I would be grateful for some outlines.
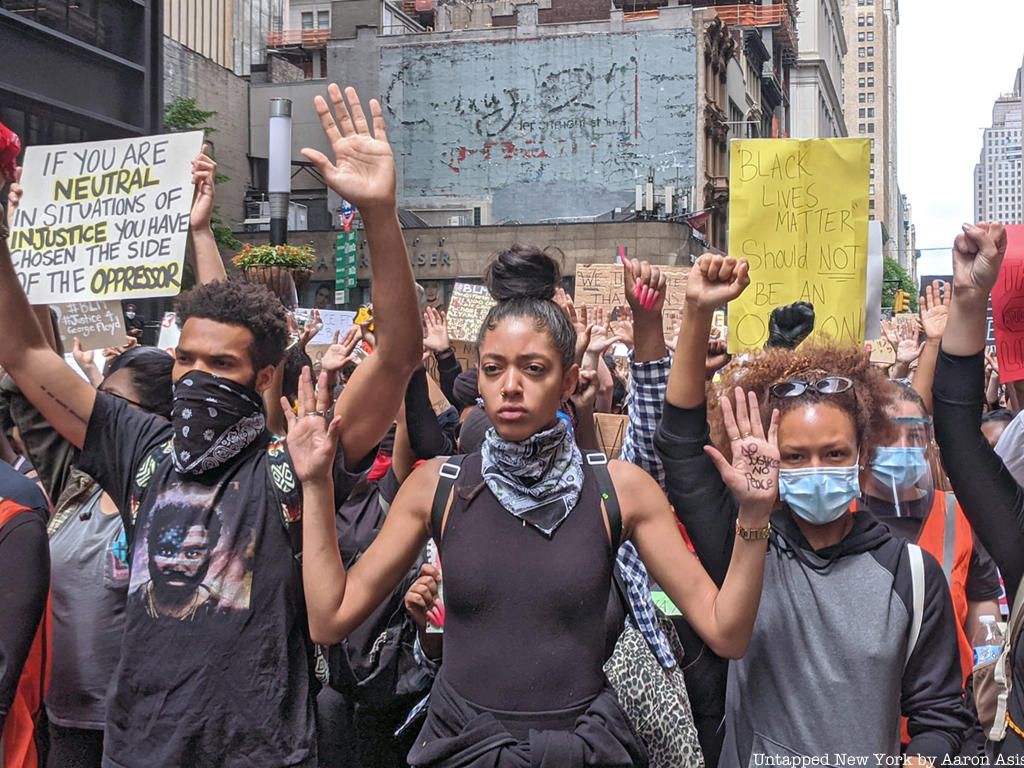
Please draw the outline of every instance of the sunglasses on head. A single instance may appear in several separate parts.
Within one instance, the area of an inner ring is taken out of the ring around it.
[[[853,388],[853,381],[849,378],[837,376],[829,376],[814,381],[794,380],[782,382],[771,386],[769,390],[770,395],[776,398],[787,398],[798,397],[809,391],[813,391],[825,395],[839,394],[848,391]]]

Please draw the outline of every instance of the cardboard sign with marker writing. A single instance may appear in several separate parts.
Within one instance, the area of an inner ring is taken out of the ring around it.
[[[126,330],[120,301],[96,302],[75,302],[57,305],[53,307],[58,316],[58,326],[65,349],[70,351],[73,347],[73,338],[78,337],[83,350],[93,350],[126,344]]]
[[[573,300],[577,307],[603,308],[609,315],[619,307],[626,304],[623,268],[620,264],[578,264],[576,268],[575,290]],[[666,336],[672,332],[674,323],[678,318],[685,300],[686,282],[690,267],[656,265],[666,276],[666,294],[663,315]]]
[[[868,248],[868,197],[870,145],[867,139],[743,139],[730,142],[729,255],[749,260],[751,285],[729,307],[729,353],[762,348],[768,337],[770,312],[777,307],[801,301],[813,304],[816,318],[814,336],[824,335],[839,343],[860,346],[865,340]]]
[[[596,431],[601,448],[610,461],[619,457],[628,421],[628,415],[601,413],[594,414]]]
[[[485,286],[456,282],[448,308],[446,319],[450,338],[454,341],[470,341],[475,343],[484,320],[495,302]]]
[[[180,292],[183,260],[193,194],[190,163],[198,154],[204,137],[201,131],[65,145],[33,146],[26,149],[22,179],[24,195],[15,216],[9,242],[11,258],[22,285],[32,304],[56,304],[76,301],[171,296]]]
[[[1007,229],[1007,251],[992,293],[992,305],[1000,383],[1005,384],[1024,380],[1024,225],[1008,225]]]
[[[887,340],[883,339],[870,340],[865,342],[865,349],[869,354],[871,364],[892,365],[896,363],[896,351]]]

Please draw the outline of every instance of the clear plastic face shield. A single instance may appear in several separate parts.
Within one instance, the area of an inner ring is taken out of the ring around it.
[[[877,447],[867,473],[868,477],[864,485],[867,506],[878,517],[910,518],[922,521],[928,517],[934,497],[935,485],[932,469],[934,456],[931,419],[917,416],[895,416],[892,420],[896,428],[897,439],[889,445]]]

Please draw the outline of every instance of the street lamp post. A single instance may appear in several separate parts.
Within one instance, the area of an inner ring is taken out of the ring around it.
[[[275,98],[270,100],[268,155],[268,186],[270,209],[270,244],[281,245],[286,243],[290,194],[291,170],[291,149],[292,103],[289,98]]]

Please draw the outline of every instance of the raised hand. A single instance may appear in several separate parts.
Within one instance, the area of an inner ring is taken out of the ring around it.
[[[298,336],[298,346],[304,351],[310,342],[322,329],[323,325],[320,313],[318,309],[312,309],[306,322]]]
[[[713,446],[705,446],[704,450],[714,463],[745,515],[753,515],[759,518],[753,522],[767,521],[778,499],[778,474],[780,459],[778,444],[779,410],[773,411],[767,435],[765,432],[755,392],[746,393],[739,386],[735,390],[735,410],[728,397],[720,397],[724,426],[731,442],[732,464]]]
[[[608,324],[606,311],[599,307],[594,309],[592,319],[592,330],[589,343],[586,349],[588,355],[602,356],[610,346],[620,340]]]
[[[920,319],[926,338],[930,340],[941,339],[947,324],[950,304],[952,299],[952,286],[937,280],[926,287],[925,295],[920,297]],[[943,295],[943,285],[945,290]]]
[[[439,586],[441,579],[441,574],[440,570],[428,563],[424,563],[420,570],[421,575],[411,585],[404,598],[404,606],[406,611],[420,630],[425,630],[428,618],[434,626],[444,627],[444,606],[439,600]]]
[[[630,348],[634,348],[634,327],[632,319],[613,320],[610,324],[610,329],[620,342]]]
[[[659,267],[634,259],[623,261],[624,286],[626,299],[634,316],[638,320],[645,316],[660,315],[663,308],[666,295],[666,277]]]
[[[570,397],[578,412],[583,411],[591,413],[595,410],[596,399],[600,387],[598,379],[597,370],[580,370],[576,392]]]
[[[337,115],[337,122],[325,99],[318,95],[314,98],[314,105],[334,156],[333,162],[321,152],[311,148],[301,149],[302,155],[316,166],[330,188],[365,214],[366,210],[379,209],[393,210],[396,200],[396,172],[392,149],[387,139],[384,118],[379,102],[371,98],[369,105],[373,127],[372,133],[355,88],[345,88],[344,97],[340,88],[332,83],[328,88],[328,95]]]
[[[750,283],[748,260],[707,253],[699,258],[687,276],[686,301],[700,309],[710,311],[718,308],[737,298]]]
[[[451,348],[451,344],[445,316],[434,307],[428,306],[424,311],[423,315],[424,337],[423,342],[426,349],[435,353],[443,352]]]
[[[713,329],[708,343],[707,356],[705,360],[705,378],[710,381],[718,371],[730,361],[731,357],[727,351],[727,342],[719,338],[720,336],[718,329]]]
[[[954,289],[963,296],[974,293],[987,299],[997,278],[1006,250],[1007,241],[1005,228],[1001,224],[985,222],[973,225],[964,223],[962,233],[955,238],[953,250]]]
[[[131,349],[139,345],[139,341],[137,338],[130,336],[126,336],[126,343],[119,346],[109,347],[103,350],[103,356],[108,362],[110,361]]]
[[[287,447],[299,481],[303,483],[323,481],[331,476],[340,430],[340,416],[328,422],[328,415],[331,405],[331,394],[327,379],[327,374],[322,372],[319,378],[317,390],[314,394],[310,367],[304,366],[299,380],[298,391],[299,415],[295,415],[287,398],[281,397],[281,404],[287,423]]]
[[[321,360],[321,370],[330,374],[339,371],[349,362],[353,361],[352,353],[359,341],[361,333],[359,327],[353,325],[346,333],[345,337],[339,341],[340,332],[336,331],[332,345],[326,350]]]
[[[192,162],[192,171],[191,182],[194,186],[194,195],[190,215],[190,230],[204,230],[210,227],[215,197],[216,162],[206,154],[209,145],[204,144],[199,155]]]
[[[81,345],[80,339],[77,336],[73,338],[72,354],[75,361],[83,370],[88,366],[95,366],[95,350],[84,350]]]
[[[19,206],[23,195],[23,189],[20,183],[20,179],[22,174],[22,166],[16,166],[14,177],[10,185],[8,194],[7,217],[7,223],[9,228],[14,228],[15,213]]]

